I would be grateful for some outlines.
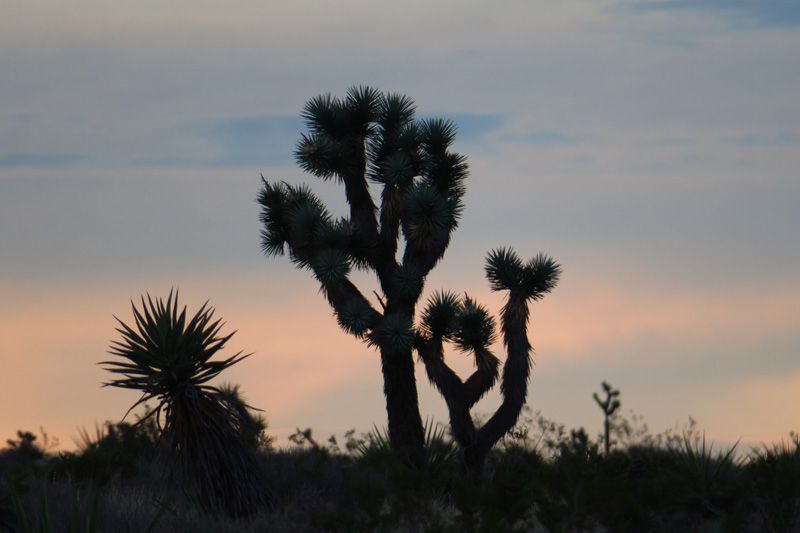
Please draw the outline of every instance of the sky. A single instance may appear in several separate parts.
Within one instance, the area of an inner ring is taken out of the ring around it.
[[[641,415],[653,433],[684,426],[690,415],[714,442],[750,445],[781,441],[800,428],[800,175],[800,5],[793,1],[663,0],[340,1],[333,3],[310,1],[76,1],[53,3],[7,0],[0,23],[0,436],[4,442],[19,430],[46,431],[68,450],[82,428],[121,418],[138,397],[137,393],[100,385],[111,377],[101,367],[119,320],[132,322],[131,304],[146,294],[165,298],[174,287],[191,312],[208,300],[233,336],[224,355],[254,353],[224,373],[221,380],[239,384],[250,403],[262,410],[280,443],[297,428],[312,427],[317,438],[386,424],[378,353],[340,330],[313,277],[282,258],[262,256],[256,198],[262,179],[309,184],[336,214],[346,214],[343,190],[301,172],[291,154],[305,127],[299,116],[307,99],[362,84],[412,97],[421,116],[451,118],[460,129],[454,149],[467,156],[470,167],[463,217],[444,259],[427,280],[424,299],[438,289],[466,292],[499,313],[503,295],[490,292],[482,270],[487,252],[508,245],[526,259],[544,251],[564,267],[557,289],[531,307],[530,339],[536,350],[528,397],[529,408],[570,427],[600,433],[603,415],[591,397],[604,379],[621,391],[622,415]],[[417,365],[422,417],[446,422],[446,407]],[[463,373],[470,371],[470,359],[454,351],[447,359]],[[475,409],[490,415],[500,402],[496,391]],[[365,274],[357,280],[366,295],[377,285]]]

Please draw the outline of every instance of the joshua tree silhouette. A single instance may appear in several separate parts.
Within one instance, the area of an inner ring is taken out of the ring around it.
[[[618,398],[620,391],[612,388],[607,382],[603,381],[602,386],[606,395],[605,399],[601,401],[597,393],[594,393],[593,396],[596,402],[604,412],[604,450],[607,455],[610,450],[610,421],[613,414],[622,404]]]
[[[467,165],[465,157],[450,150],[456,134],[456,124],[442,119],[415,120],[415,105],[410,98],[362,86],[351,88],[343,99],[326,94],[309,100],[302,114],[310,131],[297,144],[295,156],[302,169],[322,179],[332,179],[344,186],[350,216],[335,219],[308,187],[265,182],[257,198],[261,206],[262,248],[267,256],[288,254],[297,267],[309,269],[318,281],[342,329],[379,349],[386,401],[389,440],[393,448],[404,451],[410,464],[421,467],[426,463],[423,425],[419,410],[414,367],[413,350],[425,353],[426,364],[431,367],[438,331],[422,331],[415,323],[415,315],[427,276],[444,255],[463,209]],[[540,297],[555,284],[559,267],[544,256],[525,266],[513,254],[501,252],[490,257],[493,287],[509,291],[509,303],[503,311],[503,337],[513,355],[505,366],[503,388],[507,398],[501,413],[475,443],[464,436],[471,449],[481,449],[517,415],[524,400],[526,386],[511,384],[521,380],[527,384],[530,346],[525,336],[528,300]],[[374,271],[380,286],[376,301],[370,301],[351,279],[352,268]],[[486,384],[484,374],[491,375],[493,364],[495,377],[487,380],[490,388],[496,379],[497,363],[486,357],[484,346],[476,354],[481,378],[467,382],[483,394]],[[438,378],[431,377],[446,397],[461,396]],[[457,402],[473,405],[474,392]],[[461,313],[456,308],[472,305],[452,301],[453,313]],[[373,196],[371,184],[381,189]]]
[[[309,269],[315,275],[342,328],[380,350],[390,441],[394,448],[404,450],[409,463],[422,467],[425,463],[423,423],[419,411],[413,359],[414,317],[425,279],[444,254],[461,213],[467,167],[464,157],[449,150],[457,131],[451,122],[437,119],[415,121],[415,104],[406,95],[386,94],[369,87],[353,87],[343,99],[327,95],[317,96],[307,103],[302,114],[311,133],[302,136],[294,153],[301,168],[324,180],[333,179],[343,185],[350,210],[349,218],[334,218],[308,187],[265,182],[257,200],[261,204],[262,248],[266,255],[283,255],[287,246],[291,260],[299,267]],[[379,309],[350,281],[351,268],[374,270],[380,286]],[[370,190],[370,182],[382,188],[377,207]],[[398,259],[399,240],[406,241],[402,257]]]

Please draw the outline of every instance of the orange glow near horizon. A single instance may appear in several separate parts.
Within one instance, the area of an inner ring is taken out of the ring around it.
[[[187,281],[181,286],[180,303],[193,312],[208,298],[226,324],[222,332],[237,331],[224,353],[230,355],[238,351],[255,354],[229,370],[221,380],[241,384],[244,393],[254,406],[265,409],[272,431],[288,433],[304,422],[291,417],[321,411],[319,424],[348,428],[356,425],[369,429],[356,413],[338,405],[362,386],[372,391],[361,406],[374,417],[383,413],[379,356],[375,351],[341,332],[322,296],[316,293],[313,281],[299,274],[282,283],[269,283],[266,276]],[[1,308],[3,368],[1,405],[16,406],[3,414],[0,432],[10,439],[18,429],[34,430],[41,426],[61,439],[62,447],[71,448],[69,441],[80,426],[92,428],[96,422],[120,419],[138,394],[99,386],[108,377],[96,363],[107,358],[108,341],[116,338],[114,314],[127,323],[132,322],[129,299],[139,300],[134,284],[109,286],[98,281],[76,285],[3,287],[3,302],[18,302]],[[737,296],[718,293],[660,295],[656,304],[654,296],[610,287],[589,288],[569,284],[532,306],[531,338],[537,352],[550,368],[560,360],[589,358],[597,346],[608,342],[623,343],[643,332],[685,338],[705,345],[726,337],[733,341],[793,330],[799,292],[796,288],[764,290],[750,298],[747,306],[741,306]],[[709,413],[709,429],[727,439],[741,430],[738,412],[750,405],[764,416],[751,413],[747,421],[750,440],[773,439],[788,435],[787,413],[796,402],[800,375],[773,380],[755,376],[743,383],[740,377],[721,387],[726,396],[751,399],[736,409],[725,408],[726,399],[696,393],[702,412]],[[469,292],[496,314],[502,304],[502,296],[485,290]],[[462,374],[471,371],[470,358],[453,352],[447,358]],[[427,387],[423,371],[417,375],[421,387]],[[319,395],[330,394],[321,406]],[[502,358],[502,345],[494,350]]]

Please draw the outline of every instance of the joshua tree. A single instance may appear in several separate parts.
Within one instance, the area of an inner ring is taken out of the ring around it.
[[[327,94],[310,99],[302,112],[311,133],[302,136],[294,153],[302,169],[324,180],[333,179],[344,186],[350,217],[334,218],[308,187],[265,182],[257,200],[261,204],[262,246],[265,255],[283,255],[287,249],[293,263],[314,273],[342,328],[380,350],[387,410],[389,440],[393,448],[404,450],[411,465],[425,465],[424,432],[418,404],[413,355],[415,348],[424,359],[430,376],[450,404],[451,420],[470,463],[481,463],[489,449],[515,422],[525,399],[530,362],[527,336],[528,300],[537,299],[554,286],[560,268],[543,255],[524,266],[512,252],[497,252],[490,257],[490,279],[495,290],[509,290],[509,301],[503,312],[503,333],[509,352],[502,388],[506,401],[482,432],[476,433],[469,416],[469,409],[496,382],[498,361],[486,349],[494,336],[483,331],[490,323],[473,320],[474,302],[440,294],[440,304],[465,321],[459,334],[466,338],[481,337],[464,349],[476,348],[477,375],[462,386],[450,383],[456,376],[445,371],[436,344],[450,337],[426,323],[423,329],[415,325],[415,313],[427,276],[444,254],[463,208],[464,182],[467,176],[466,158],[449,150],[457,132],[454,123],[439,119],[415,120],[415,104],[406,96],[382,93],[369,87],[351,88],[343,100]],[[381,292],[372,303],[350,279],[351,268],[371,270],[376,274]],[[370,183],[380,188],[380,193],[373,195]],[[479,327],[468,331],[469,323]]]
[[[294,153],[301,168],[324,180],[334,179],[344,187],[350,216],[335,219],[308,187],[265,182],[257,200],[261,204],[262,246],[265,255],[283,255],[287,249],[292,262],[313,272],[342,329],[380,350],[390,441],[395,449],[404,450],[408,462],[419,467],[426,463],[422,420],[419,412],[413,353],[415,337],[414,315],[427,276],[444,254],[461,213],[467,167],[463,156],[448,150],[457,132],[454,123],[441,119],[415,120],[415,104],[406,96],[383,93],[368,87],[353,87],[343,99],[329,95],[317,96],[307,103],[302,114],[311,133],[302,136]],[[351,268],[370,270],[376,274],[381,292],[372,303],[350,278]],[[380,194],[372,197],[370,183],[380,188]],[[397,253],[402,238],[405,249]]]
[[[594,399],[604,413],[604,446],[605,454],[608,454],[610,450],[610,434],[611,418],[615,411],[622,405],[618,398],[620,391],[612,388],[607,382],[603,381],[602,386],[606,395],[606,399],[601,401],[597,393],[593,394]]]
[[[238,395],[207,384],[219,373],[248,356],[239,353],[220,361],[210,360],[234,334],[219,336],[222,323],[218,320],[212,322],[213,309],[204,304],[187,323],[186,307],[178,314],[177,294],[170,293],[167,301],[142,298],[142,311],[132,304],[136,330],[117,319],[122,327],[116,329],[122,336],[122,341],[112,341],[109,353],[124,359],[101,362],[109,372],[122,376],[103,385],[143,391],[142,396],[129,411],[151,400],[157,402],[156,407],[136,424],[155,416],[163,444],[180,466],[183,473],[193,480],[198,500],[206,508],[235,516],[250,515],[270,504],[270,494],[253,446],[247,442],[246,435],[252,430],[253,420]]]
[[[560,266],[550,258],[541,254],[524,264],[513,250],[501,249],[490,253],[486,262],[486,274],[493,291],[507,291],[507,300],[500,313],[503,342],[507,351],[500,388],[503,399],[499,408],[482,427],[476,428],[470,410],[495,384],[498,378],[499,361],[488,348],[496,341],[495,321],[485,308],[466,295],[462,298],[450,292],[439,292],[433,295],[422,315],[422,327],[418,333],[415,345],[425,365],[429,379],[442,394],[448,406],[452,433],[462,452],[462,458],[466,473],[479,478],[486,457],[491,449],[516,423],[526,399],[532,349],[527,334],[529,315],[528,302],[538,300],[555,287],[561,271]],[[444,355],[444,341],[454,342],[459,350],[474,354],[476,370],[465,382],[446,364]]]

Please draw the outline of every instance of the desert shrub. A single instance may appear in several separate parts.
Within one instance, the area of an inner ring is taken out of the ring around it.
[[[800,528],[800,454],[800,436],[792,431],[789,440],[771,445],[764,445],[759,449],[754,449],[744,469],[744,476],[749,488],[747,501],[749,502],[752,513],[752,529],[767,531],[793,531]]]
[[[159,432],[154,418],[146,418],[140,423],[133,424],[126,422],[107,422],[103,425],[96,427],[94,436],[90,435],[87,430],[82,429],[77,443],[78,449],[74,452],[60,453],[61,462],[53,473],[57,476],[63,475],[70,476],[76,482],[87,482],[99,486],[105,485],[112,479],[117,477],[130,478],[136,473],[143,458],[151,457],[157,450]]]

